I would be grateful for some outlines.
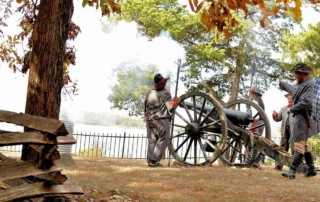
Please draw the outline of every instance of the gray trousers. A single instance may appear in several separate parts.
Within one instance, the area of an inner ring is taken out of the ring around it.
[[[154,164],[160,162],[161,158],[165,151],[168,144],[170,133],[170,121],[169,117],[164,119],[159,119],[151,121],[147,121],[146,127],[147,127],[148,148],[147,159],[148,164],[151,160]]]

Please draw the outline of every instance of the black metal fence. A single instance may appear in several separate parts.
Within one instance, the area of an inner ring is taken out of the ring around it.
[[[124,133],[116,134],[109,133],[105,134],[82,134],[84,133],[77,134],[73,134],[77,142],[72,149],[72,154],[78,156],[82,156],[103,157],[118,158],[141,159],[145,159],[147,154],[147,139],[146,134],[132,134],[125,132]]]
[[[73,145],[60,145],[59,148],[60,153],[70,153],[75,156],[90,157],[103,157],[116,158],[139,159],[146,159],[147,153],[147,137],[145,133],[136,134],[124,132],[122,133],[79,133],[73,134],[75,139],[76,139],[77,143]],[[316,159],[316,164],[320,166],[320,154],[318,151],[320,150],[319,146],[320,144],[319,140],[313,141],[311,145]],[[10,146],[0,147],[0,151],[12,152],[17,154],[21,151],[22,145],[18,145],[16,146]],[[279,136],[272,139],[279,145],[280,140]],[[165,156],[168,157],[169,153],[167,149]],[[179,140],[177,140],[174,144],[179,144]],[[183,153],[184,148],[181,148]]]

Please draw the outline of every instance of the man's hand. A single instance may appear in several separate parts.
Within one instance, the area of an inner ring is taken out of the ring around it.
[[[272,115],[273,119],[278,119],[278,115],[279,116],[277,112],[275,111],[273,111]]]
[[[179,98],[175,96],[176,97],[173,97],[170,103],[173,107],[177,107],[180,101],[180,99]]]

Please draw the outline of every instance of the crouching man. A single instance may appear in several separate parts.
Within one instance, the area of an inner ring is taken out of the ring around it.
[[[293,160],[288,172],[281,174],[285,177],[291,179],[295,179],[295,173],[304,156],[308,169],[304,176],[309,177],[314,176],[318,173],[315,167],[314,167],[312,154],[311,153],[311,149],[307,142],[308,138],[316,134],[311,130],[312,128],[311,116],[313,99],[313,94],[315,82],[310,76],[311,71],[312,73],[312,68],[304,64],[297,64],[293,69],[297,83],[296,87],[285,82],[280,81],[279,84],[280,88],[293,95],[293,99],[292,106],[287,112],[293,115],[291,129],[291,135],[289,141],[290,143],[293,142],[293,149],[294,151]]]

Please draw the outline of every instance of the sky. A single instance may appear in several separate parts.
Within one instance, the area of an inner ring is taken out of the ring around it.
[[[76,47],[76,65],[70,68],[71,79],[77,80],[78,86],[78,96],[73,96],[72,100],[68,97],[62,100],[61,108],[68,111],[71,119],[75,119],[81,111],[120,113],[116,110],[111,110],[107,98],[110,93],[110,85],[114,84],[114,76],[111,70],[122,63],[130,61],[140,65],[154,64],[160,69],[160,73],[165,76],[171,74],[173,75],[172,83],[176,81],[177,63],[178,59],[184,59],[184,49],[177,43],[173,41],[167,33],[163,33],[151,41],[146,38],[139,35],[136,24],[121,22],[108,33],[102,31],[101,18],[100,11],[92,7],[81,8],[81,1],[74,1],[75,9],[72,20],[81,27],[81,32],[74,42],[70,43]],[[24,112],[27,86],[28,75],[23,75],[19,73],[13,73],[5,64],[1,64],[0,69],[0,92],[1,96],[0,109],[18,112]],[[272,110],[279,110],[286,102],[283,92],[272,86],[264,95],[267,115],[271,115]],[[311,11],[307,10],[303,14],[306,23],[316,23],[315,19],[319,19]],[[179,90],[178,95],[184,94],[184,89],[180,80]],[[11,22],[10,31],[17,30],[14,26],[18,22]],[[275,97],[280,98],[275,104],[274,100]],[[172,95],[174,89],[172,88]]]

